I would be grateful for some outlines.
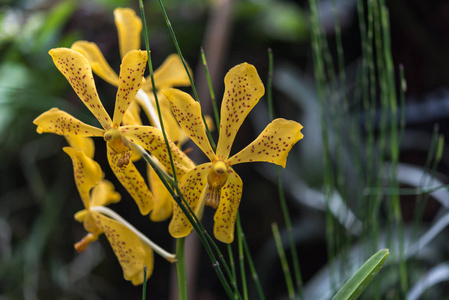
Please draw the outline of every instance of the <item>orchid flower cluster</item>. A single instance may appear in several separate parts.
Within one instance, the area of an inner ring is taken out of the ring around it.
[[[186,87],[190,85],[189,77],[179,56],[172,54],[154,73],[154,87],[144,73],[147,62],[147,52],[139,50],[142,22],[132,9],[119,8],[114,11],[122,60],[119,75],[111,68],[96,44],[85,41],[77,41],[69,48],[56,48],[49,51],[56,67],[65,77],[77,95],[99,122],[101,128],[86,124],[66,112],[53,107],[33,120],[38,133],[48,132],[66,137],[70,147],[63,148],[72,160],[76,185],[85,209],[75,214],[75,219],[83,224],[88,234],[74,245],[79,252],[85,250],[100,234],[104,233],[119,261],[125,278],[135,285],[141,284],[150,277],[153,267],[153,252],[158,253],[171,262],[176,262],[175,256],[160,248],[106,205],[120,200],[121,196],[114,189],[113,184],[105,179],[99,164],[94,161],[94,144],[90,137],[102,137],[106,144],[109,165],[119,181],[134,200],[142,216],[149,214],[152,221],[162,221],[172,217],[167,231],[175,238],[184,238],[192,232],[192,225],[154,170],[148,166],[147,182],[134,164],[144,155],[150,156],[155,165],[169,178],[174,175],[178,180],[179,190],[194,214],[200,219],[206,205],[216,210],[214,218],[214,237],[224,243],[232,243],[234,239],[234,225],[242,194],[243,182],[231,166],[242,163],[266,161],[285,167],[287,156],[293,145],[302,138],[302,125],[294,121],[277,119],[270,123],[260,135],[244,149],[231,156],[232,145],[243,121],[264,94],[264,87],[254,66],[245,62],[232,68],[225,77],[225,91],[222,99],[218,142],[216,149],[212,147],[205,130],[206,126],[199,103],[188,94],[173,87]],[[111,119],[99,98],[94,80],[93,73],[107,82],[117,87],[114,113]],[[210,161],[197,166],[180,147],[189,139],[194,142],[204,153]],[[166,130],[162,132],[159,116],[155,111],[154,88],[159,102],[161,119]],[[143,125],[140,115],[142,109],[152,125]],[[147,271],[145,280],[143,274],[144,267]]]

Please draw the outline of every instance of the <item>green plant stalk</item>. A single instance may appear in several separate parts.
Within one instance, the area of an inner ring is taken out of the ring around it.
[[[325,83],[325,75],[324,62],[321,56],[323,39],[321,37],[321,32],[320,25],[318,21],[318,17],[317,4],[316,0],[309,0],[309,3],[311,15],[311,27],[312,49],[314,64],[314,73],[317,84],[317,90],[321,113],[321,131],[324,153],[324,193],[327,206],[329,207],[329,201],[333,188],[333,182],[332,167],[330,161],[330,155],[329,140],[327,128],[327,122],[325,116],[325,105],[324,101]],[[329,261],[331,278],[331,285],[334,286],[336,281],[335,274],[333,271],[333,263],[335,251],[334,230],[334,221],[330,209],[326,209],[326,237],[327,253]]]
[[[258,294],[260,300],[265,300],[265,297],[262,286],[255,268],[249,248],[247,241],[245,236],[243,236],[243,243],[245,254],[246,255],[251,274],[251,275],[256,286],[256,287]]]
[[[413,233],[418,237],[418,228],[419,224],[422,220],[422,217],[428,198],[423,196],[428,194],[420,194],[416,201],[416,206],[414,212],[414,222]],[[434,127],[430,146],[423,169],[423,173],[427,173],[431,165],[434,155],[436,155],[438,140],[438,136],[439,126],[436,124]],[[425,177],[423,176],[420,181],[419,186],[420,187],[427,185],[424,179]],[[436,168],[436,164],[432,164],[435,166]]]
[[[164,126],[161,113],[156,87],[154,79],[154,75],[151,56],[150,52],[149,37],[146,20],[143,2],[142,0],[139,0],[141,16],[143,25],[144,33],[145,44],[148,58],[148,62],[149,72],[152,84],[153,90],[153,94],[155,99],[159,120],[160,125],[169,158],[173,174],[174,184],[176,187],[177,183],[176,172],[167,136]]]
[[[280,166],[276,166],[276,174],[278,190],[279,198],[283,216],[288,234],[293,264],[293,267],[295,275],[295,282],[297,287],[297,291],[301,300],[303,298],[302,285],[302,279],[300,269],[299,261],[297,253],[296,244],[294,239],[291,221],[285,197],[282,183],[281,170]],[[267,98],[270,121],[274,120],[274,111],[272,95],[272,86],[273,64],[273,54],[271,49],[268,49],[269,66],[268,70],[267,89]]]
[[[211,98],[211,103],[213,108],[215,119],[215,120],[217,131],[219,131],[220,123],[220,117],[218,109],[216,102],[215,95],[212,84],[208,67],[204,51],[202,47],[201,48],[201,55],[202,61],[205,71],[206,77],[208,82],[209,90]]]
[[[145,300],[146,298],[146,293],[147,279],[146,281],[147,273],[147,268],[145,265],[143,269],[144,272],[143,277],[142,294],[142,300]]]
[[[288,264],[283,247],[277,223],[272,223],[272,230],[275,241],[277,251],[279,256],[287,287],[289,298],[290,299],[295,299],[295,293],[292,279],[290,271]]]
[[[246,276],[244,260],[244,254],[242,242],[243,238],[244,238],[242,229],[240,219],[238,216],[236,220],[237,230],[238,251],[239,259],[239,261],[241,278],[243,294],[243,298],[244,300],[248,300],[248,292],[247,287]]]
[[[178,238],[176,241],[176,256],[177,260],[176,265],[176,269],[178,288],[178,299],[183,300],[188,300],[187,285],[186,263],[185,258],[185,238]]]
[[[231,281],[231,285],[235,287],[237,286],[236,277],[236,272],[234,258],[232,247],[232,245],[231,244],[227,244],[228,254],[229,258],[229,262],[232,276]],[[234,299],[237,299],[237,297],[238,296],[234,295]]]
[[[165,9],[164,4],[163,6],[162,0],[158,0],[159,4],[168,28],[170,32],[172,39],[183,64],[190,81],[191,85],[195,98],[196,101],[200,103],[199,97],[191,75],[189,71],[178,42],[174,31]],[[201,114],[202,118],[205,126],[206,132],[208,136],[211,146],[214,151],[216,150],[216,145],[211,134],[204,116],[202,112]],[[138,0],[141,1],[143,0]]]
[[[381,17],[384,41],[384,56],[385,56],[389,87],[389,95],[388,99],[390,99],[391,115],[391,150],[393,173],[393,182],[394,186],[398,186],[397,177],[397,168],[399,160],[399,150],[397,126],[397,102],[394,75],[394,71],[391,53],[391,41],[389,29],[389,13],[383,0],[380,0],[381,4]],[[406,295],[408,289],[407,274],[407,268],[405,254],[405,247],[400,204],[399,196],[394,196],[394,201],[393,201],[395,208],[394,212],[399,236],[399,262],[402,296]]]
[[[182,194],[177,186],[171,187],[165,179],[164,176],[159,168],[159,166],[154,163],[147,152],[143,151],[141,154],[148,164],[149,163],[156,173],[175,201],[180,207],[183,212],[197,233],[200,239],[203,244],[208,255],[211,260],[213,268],[216,272],[219,279],[223,287],[230,298],[232,298],[233,294],[225,277],[221,269],[220,264],[216,258],[209,243],[210,241],[217,250],[218,248],[202,225],[199,221],[197,217],[194,213],[191,208],[185,200]],[[223,259],[223,264],[225,267],[227,266]],[[222,258],[221,252],[219,257]]]

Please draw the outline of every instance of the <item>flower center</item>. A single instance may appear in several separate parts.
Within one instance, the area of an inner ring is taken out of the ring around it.
[[[121,157],[119,158],[117,162],[117,166],[121,168],[122,167],[128,164],[129,164],[130,158],[131,153],[130,152],[131,148],[126,145],[128,144],[126,139],[122,137],[121,133],[120,133],[119,129],[115,128],[108,130],[104,135],[104,139],[107,143],[110,148],[114,150],[117,154],[121,154]]]
[[[213,163],[212,167],[208,175],[208,188],[206,192],[206,205],[211,207],[217,210],[220,200],[221,192],[221,188],[223,187],[227,180],[228,175],[227,171],[228,167],[224,161],[218,161]]]

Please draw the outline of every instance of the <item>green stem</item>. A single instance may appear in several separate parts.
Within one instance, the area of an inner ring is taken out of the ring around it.
[[[143,278],[144,278],[142,288],[142,300],[145,300],[146,298],[146,291],[147,279],[146,281],[147,275],[147,268],[148,267],[144,266],[143,271],[144,271]]]
[[[214,113],[216,126],[218,132],[220,125],[220,118],[217,105],[216,102],[215,95],[212,84],[208,67],[204,51],[202,47],[201,48],[201,56],[206,76],[208,82],[209,90],[211,98],[211,101]]]
[[[243,243],[245,254],[247,258],[249,267],[251,272],[251,275],[256,286],[258,294],[260,300],[265,300],[265,296],[260,282],[259,277],[256,271],[251,255],[248,244],[246,240],[245,236],[243,236]]]
[[[291,299],[295,299],[295,293],[294,289],[293,282],[288,264],[283,247],[277,223],[273,223],[272,225],[272,229],[278,254],[281,262],[282,268],[284,274],[288,292],[290,300]]]
[[[246,275],[244,261],[244,254],[242,241],[244,237],[240,221],[240,217],[236,218],[237,228],[237,232],[238,250],[240,267],[242,286],[243,292],[243,296],[245,300],[248,300],[248,293],[247,288]]]
[[[172,26],[167,14],[164,6],[162,2],[162,0],[159,0],[159,4],[168,28],[172,37],[172,39],[183,64],[190,81],[191,85],[195,98],[196,102],[200,102],[199,99],[198,94],[191,75],[181,51],[179,44]],[[205,127],[212,149],[215,151],[216,147],[216,145],[213,139],[204,116],[202,112],[201,114]]]
[[[176,271],[178,287],[178,299],[182,300],[186,300],[188,299],[187,290],[187,278],[186,273],[185,250],[185,238],[179,238],[176,242],[176,256],[177,260],[176,265]]]

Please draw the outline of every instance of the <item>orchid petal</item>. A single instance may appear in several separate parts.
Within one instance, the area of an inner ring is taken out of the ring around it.
[[[232,243],[234,238],[234,227],[236,216],[241,198],[243,185],[242,181],[232,168],[228,168],[228,178],[226,184],[222,187],[220,201],[218,208],[214,216],[214,236],[223,243]]]
[[[115,23],[117,28],[119,41],[120,53],[122,58],[130,51],[140,49],[141,45],[140,36],[142,29],[142,23],[141,19],[137,16],[134,10],[129,8],[116,8],[114,12]]]
[[[133,285],[139,285],[143,283],[144,277],[144,268],[147,268],[146,280],[151,276],[154,264],[153,250],[148,245],[144,244],[136,234],[126,226],[119,222],[93,211],[90,212],[96,221],[98,226],[102,229],[112,248],[122,268],[124,277],[126,280],[131,281]]]
[[[226,160],[229,156],[230,151],[237,132],[246,117],[253,107],[257,104],[259,100],[264,94],[264,86],[258,75],[257,71],[254,66],[246,63],[243,63],[232,68],[225,76],[225,90],[221,107],[220,132],[217,147],[217,155],[219,160]]]
[[[304,127],[302,125],[294,121],[279,118],[270,123],[258,137],[249,145],[226,161],[230,165],[234,165],[239,163],[261,161],[274,163],[279,165],[285,167],[288,154],[293,145],[298,141],[304,137],[300,130]]]
[[[71,49],[79,52],[86,57],[90,64],[94,73],[104,80],[112,85],[117,86],[118,84],[118,76],[116,72],[112,69],[104,57],[102,53],[96,44],[91,42],[85,41],[78,41],[71,45]]]
[[[71,157],[73,164],[75,182],[81,198],[83,202],[85,208],[89,209],[90,205],[90,190],[99,183],[102,177],[102,173],[101,168],[98,163],[88,157],[82,151],[78,151],[73,148],[69,147],[64,147],[63,150]]]
[[[119,160],[126,153],[116,153],[108,144],[107,154],[109,163],[113,171],[118,179],[125,188],[133,198],[138,206],[141,214],[146,215],[150,212],[153,207],[153,200],[152,195],[147,186],[144,179],[131,161],[127,164],[123,164],[122,167],[118,166]]]
[[[150,219],[156,222],[163,221],[167,219],[172,215],[173,207],[172,201],[173,201],[172,197],[170,193],[167,189],[151,166],[147,164],[147,170],[151,190],[153,193],[154,207],[150,215]]]
[[[187,74],[181,59],[178,54],[170,54],[158,69],[154,73],[154,79],[157,90],[167,89],[172,87],[179,86],[190,86],[190,80],[188,74]],[[153,90],[152,81],[147,78],[145,82],[142,87],[145,91],[149,91]],[[190,75],[193,72],[188,68]]]
[[[182,91],[175,89],[169,89],[162,92],[167,97],[171,104],[173,113],[179,124],[189,136],[194,143],[202,150],[211,161],[216,160],[216,156],[212,149],[205,131],[205,126],[201,114],[201,109],[200,104],[193,99],[190,95]]]
[[[33,122],[37,127],[36,131],[39,133],[43,133],[45,132],[52,133],[60,135],[69,136],[89,137],[98,136],[103,136],[104,130],[88,125],[84,123],[67,113],[56,108],[53,108],[39,115]]]
[[[195,213],[197,211],[202,211],[202,207],[198,207],[205,204],[200,204],[200,200],[207,184],[207,176],[211,167],[211,163],[206,163],[196,167],[184,175],[179,182],[179,187],[185,199]],[[186,237],[192,231],[192,226],[184,213],[176,203],[173,207],[173,216],[169,226],[169,231],[172,236],[176,238]]]
[[[105,206],[111,203],[116,203],[120,201],[121,199],[121,195],[117,192],[114,190],[114,186],[110,181],[102,179],[92,190],[91,198],[90,202],[92,207],[95,206]]]
[[[141,146],[155,156],[167,170],[171,175],[172,169],[166,146],[162,132],[158,129],[150,126],[122,126],[120,129],[121,134],[130,141]],[[176,175],[180,178],[187,172],[193,168],[194,164],[187,155],[178,148],[174,143],[169,140],[169,145],[175,168]]]
[[[93,159],[95,150],[95,146],[92,138],[88,137],[83,137],[71,135],[66,135],[65,137],[70,146],[76,150],[84,152],[89,158]]]
[[[140,107],[137,101],[132,101],[128,109],[123,117],[122,122],[123,125],[143,125],[142,121],[140,117]]]
[[[59,70],[66,78],[78,96],[92,113],[99,121],[103,128],[108,129],[110,128],[112,124],[109,116],[99,98],[94,81],[91,67],[86,57],[80,53],[74,50],[66,48],[56,48],[49,51],[56,66]]]
[[[131,103],[134,99],[140,87],[147,60],[147,53],[139,50],[132,50],[125,55],[122,61],[119,78],[113,121],[114,128],[117,128],[120,124],[125,113]]]

